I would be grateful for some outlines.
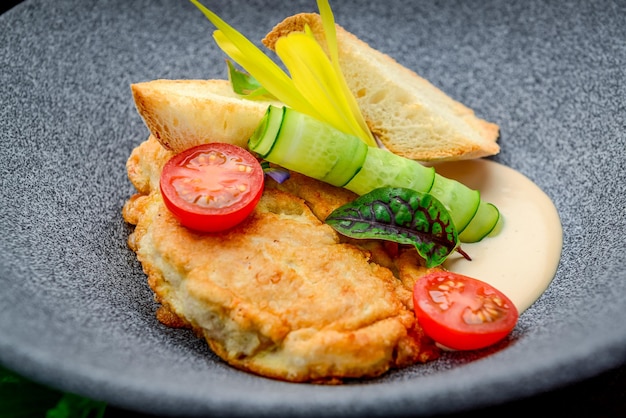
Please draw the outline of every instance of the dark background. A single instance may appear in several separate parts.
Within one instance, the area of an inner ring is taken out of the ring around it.
[[[504,404],[457,414],[437,416],[439,418],[499,418],[517,416],[531,416],[540,412],[542,416],[549,416],[553,414],[558,417],[622,418],[626,417],[626,366],[606,372],[595,377],[557,390],[526,399],[522,399]],[[111,418],[120,416],[136,418],[157,418],[149,415],[135,414],[128,411],[108,407],[104,418]]]
[[[0,13],[2,13],[8,10],[14,6],[21,2],[22,1],[14,0],[4,0],[0,5]]]

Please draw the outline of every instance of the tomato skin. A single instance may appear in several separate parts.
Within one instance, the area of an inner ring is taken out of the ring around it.
[[[414,309],[419,323],[426,335],[445,347],[456,350],[472,350],[487,347],[505,338],[516,325],[519,315],[518,310],[509,298],[491,285],[477,279],[447,271],[439,271],[425,275],[416,282],[413,289]]]
[[[190,148],[174,156],[164,165],[160,180],[160,189],[165,205],[184,227],[202,232],[220,232],[231,228],[240,223],[250,215],[262,196],[264,185],[264,174],[260,164],[254,156],[243,148],[228,143],[209,143]]]

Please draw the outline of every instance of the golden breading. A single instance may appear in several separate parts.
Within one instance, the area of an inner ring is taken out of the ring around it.
[[[411,290],[388,269],[380,264],[386,263],[396,271],[407,270],[399,261],[407,258],[385,250],[385,245],[364,242],[362,246],[343,239],[314,214],[325,214],[352,197],[346,192],[297,175],[278,187],[270,180],[259,204],[248,219],[231,230],[217,234],[199,234],[182,227],[165,207],[158,189],[158,173],[170,154],[161,150],[157,141],[151,138],[135,149],[128,161],[129,177],[140,193],[129,199],[123,210],[124,220],[137,226],[129,238],[129,245],[137,254],[157,299],[163,306],[157,314],[158,319],[171,326],[190,326],[205,339],[215,353],[234,367],[269,377],[297,382],[322,382],[337,383],[344,379],[376,376],[390,369],[429,360],[437,356],[437,349],[421,332],[411,308]],[[412,254],[409,249],[397,254]],[[419,272],[418,266],[411,273]]]

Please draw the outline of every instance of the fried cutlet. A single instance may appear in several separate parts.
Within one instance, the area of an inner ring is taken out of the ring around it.
[[[215,234],[200,234],[181,226],[165,207],[158,186],[160,169],[171,155],[152,136],[134,150],[127,163],[128,176],[139,192],[128,201],[123,210],[124,220],[136,226],[128,241],[130,248],[135,251],[157,300],[162,307],[156,316],[168,326],[189,326],[205,339],[216,354],[234,367],[268,377],[297,382],[319,382],[338,383],[345,379],[377,376],[388,370],[430,360],[437,356],[437,349],[418,327],[412,309],[411,283],[424,272],[415,251],[369,242],[358,243],[341,237],[330,227],[321,221],[331,210],[352,198],[351,193],[296,174],[280,186],[269,181],[260,202],[248,219],[229,231]]]

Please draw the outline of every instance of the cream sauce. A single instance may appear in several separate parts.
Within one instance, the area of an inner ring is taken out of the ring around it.
[[[436,164],[435,168],[437,172],[449,178],[455,179],[472,188],[480,191],[482,199],[496,205],[500,211],[503,221],[497,234],[472,244],[462,244],[461,248],[473,259],[469,261],[456,252],[445,261],[443,267],[449,270],[485,281],[502,291],[513,301],[520,313],[527,309],[546,289],[554,277],[559,263],[562,247],[562,228],[557,210],[550,198],[536,185],[524,175],[510,168],[492,161],[479,159],[475,160]]]

